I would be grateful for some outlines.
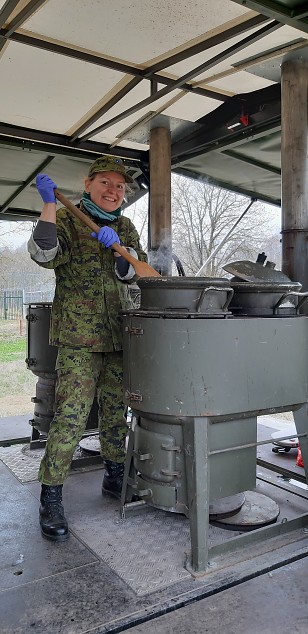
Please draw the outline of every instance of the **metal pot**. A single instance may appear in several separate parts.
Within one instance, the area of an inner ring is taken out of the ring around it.
[[[270,282],[249,282],[238,280],[238,278],[234,278],[230,280],[230,285],[234,290],[234,294],[230,303],[230,309],[233,315],[276,316],[286,316],[297,315],[302,304],[307,300],[308,293],[300,293],[302,286],[299,282],[280,283]]]
[[[140,278],[137,283],[141,291],[140,306],[140,311],[150,311],[151,313],[168,315],[168,313],[186,316],[225,316],[228,312],[228,307],[233,295],[233,290],[230,286],[228,279],[224,278],[188,277],[161,277],[157,278]]]

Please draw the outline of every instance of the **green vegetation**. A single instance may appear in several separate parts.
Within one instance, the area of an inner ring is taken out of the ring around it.
[[[5,341],[1,340],[0,336],[0,358],[2,363],[8,361],[13,361],[23,357],[25,357],[26,349],[26,342],[25,338],[20,338],[19,340]]]
[[[35,394],[35,386],[37,378],[26,366],[25,359],[27,355],[27,323],[24,319],[21,324],[18,320],[0,320],[0,417],[23,414],[31,412],[33,408],[31,399]]]

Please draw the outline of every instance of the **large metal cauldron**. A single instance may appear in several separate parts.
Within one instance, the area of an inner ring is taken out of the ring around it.
[[[224,317],[229,314],[228,307],[234,292],[230,287],[228,279],[224,278],[169,277],[160,277],[158,285],[154,278],[139,278],[138,285],[141,290],[140,305],[140,310],[150,311],[157,314],[177,314],[185,316],[198,317]]]
[[[208,523],[210,502],[254,488],[256,480],[257,415],[299,409],[308,399],[308,320],[305,316],[285,317],[228,316],[225,320],[212,315],[195,313],[176,296],[176,308],[164,293],[169,281],[164,278],[140,279],[141,297],[140,309],[127,310],[124,315],[124,379],[125,401],[131,408],[137,422],[130,440],[128,458],[133,466],[128,483],[149,505],[185,514],[190,518],[193,569],[198,570],[207,568],[208,556]],[[221,297],[220,306],[225,306],[226,290],[223,286],[220,290]],[[205,290],[208,286],[207,278],[197,278]],[[176,288],[180,294],[183,278],[177,278]],[[170,282],[173,291],[175,282],[173,278]],[[179,305],[187,309],[179,312]],[[150,293],[144,297],[144,288]],[[188,289],[184,280],[185,295]],[[203,288],[198,288],[199,297]],[[162,301],[167,308],[162,310]]]
[[[56,372],[55,368],[57,355],[57,348],[49,344],[49,332],[52,303],[34,303],[28,305],[27,314],[26,318],[28,323],[27,330],[27,356],[26,360],[27,368],[31,370],[38,378],[36,385],[36,395],[31,399],[34,404],[34,418],[30,422],[33,427],[41,434],[47,435],[49,430],[54,413],[55,390],[56,380]],[[95,399],[89,416],[86,429],[97,429],[97,401]]]
[[[235,276],[230,279],[230,286],[235,290],[230,305],[230,309],[233,315],[258,316],[262,317],[269,316],[296,316],[307,299],[308,293],[300,293],[302,286],[300,283],[290,279],[281,271],[275,269],[275,264],[270,262],[264,263],[266,258],[265,254],[259,254],[257,262],[245,261],[238,261],[229,263],[223,267],[228,273],[235,273]]]
[[[302,285],[297,282],[284,283],[264,282],[247,282],[234,278],[230,280],[230,286],[234,289],[234,294],[230,303],[230,311],[235,315],[245,315],[249,316],[253,315],[260,316],[294,316],[298,314],[301,307],[307,298],[308,293],[300,293]]]

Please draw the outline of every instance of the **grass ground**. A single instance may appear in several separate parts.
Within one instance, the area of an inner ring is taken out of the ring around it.
[[[0,417],[26,414],[33,411],[33,405],[30,400],[35,394],[35,386],[37,379],[30,370],[27,369],[25,361],[27,354],[27,324],[26,320],[0,320]]]

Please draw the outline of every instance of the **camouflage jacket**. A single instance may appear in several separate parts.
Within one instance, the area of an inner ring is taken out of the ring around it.
[[[50,344],[57,346],[65,346],[77,348],[88,347],[94,352],[122,350],[122,324],[121,309],[131,307],[131,302],[126,283],[117,278],[115,271],[115,258],[112,250],[106,248],[91,236],[91,230],[70,214],[64,207],[57,211],[57,231],[58,247],[55,257],[49,261],[38,261],[29,248],[31,256],[41,266],[48,269],[54,269],[56,278],[56,288],[52,309],[50,333]],[[141,248],[138,232],[129,218],[122,216],[112,222],[112,227],[117,233],[123,246],[134,248],[140,261],[146,261],[146,254]],[[107,223],[101,222],[102,226]]]

